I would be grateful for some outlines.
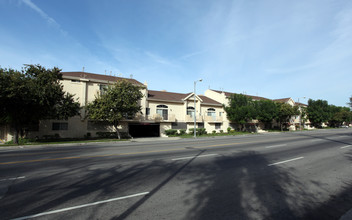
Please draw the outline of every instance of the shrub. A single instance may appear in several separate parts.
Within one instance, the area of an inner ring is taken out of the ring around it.
[[[231,127],[228,127],[227,130],[228,133],[231,133],[231,129],[232,131]]]
[[[178,134],[180,135],[184,135],[186,133],[186,129],[180,129]]]
[[[194,134],[194,129],[192,128],[190,128],[188,133],[191,135]]]
[[[220,133],[223,133],[223,130],[220,130]]]
[[[216,132],[216,130],[213,130],[212,133],[215,134]]]
[[[207,134],[207,132],[205,128],[198,128],[197,127],[196,132],[198,135],[202,135]]]
[[[177,130],[175,129],[167,129],[169,130],[165,130],[165,134],[169,136],[170,135],[176,135],[177,134]]]
[[[116,132],[97,132],[96,135],[100,138],[118,138]],[[129,139],[131,136],[126,132],[120,132],[120,135],[122,139]]]

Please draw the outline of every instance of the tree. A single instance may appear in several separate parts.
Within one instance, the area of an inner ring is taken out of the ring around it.
[[[331,105],[329,106],[330,110],[329,126],[332,127],[338,127],[345,123],[349,124],[351,122],[352,118],[351,119],[352,114],[349,107],[342,107]]]
[[[264,123],[265,127],[266,128],[270,128],[273,120],[278,117],[278,110],[277,105],[274,101],[270,100],[260,100],[255,102],[256,110],[256,117],[260,122]]]
[[[329,121],[331,109],[330,108],[327,101],[323,100],[315,100],[309,99],[308,102],[307,112],[308,118],[311,123],[314,127],[321,127],[322,123]]]
[[[244,95],[240,94],[231,94],[229,102],[229,106],[224,106],[224,108],[227,114],[227,116],[230,121],[238,124],[241,125],[241,130],[244,130],[244,125],[255,117],[255,110],[254,105],[252,99]]]
[[[87,111],[89,119],[104,121],[110,123],[115,129],[118,138],[121,139],[120,134],[118,128],[120,121],[128,117],[132,116],[141,111],[141,107],[139,103],[140,99],[144,96],[141,92],[141,87],[133,84],[126,80],[122,80],[117,82],[113,85],[108,87],[103,94],[98,95],[95,100],[87,105]]]
[[[283,125],[289,123],[292,116],[299,115],[299,113],[298,106],[292,106],[286,103],[284,103],[278,102],[277,104],[276,102],[278,109],[277,120],[280,124],[281,132],[283,129]]]
[[[347,103],[350,107],[352,111],[352,96],[348,99],[350,99],[350,101],[349,103]]]
[[[20,71],[12,69],[4,69],[0,68],[0,123],[9,125],[15,130],[14,143],[18,144],[19,134],[27,127],[34,123],[39,123],[39,120],[52,119],[66,119],[75,115],[79,114],[79,103],[75,101],[72,95],[63,91],[63,87],[60,82],[62,78],[61,70],[55,67],[52,69],[47,69],[39,65],[25,65],[25,67]]]

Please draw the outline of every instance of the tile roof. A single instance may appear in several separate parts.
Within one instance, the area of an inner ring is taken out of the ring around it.
[[[184,99],[192,93],[177,93],[162,91],[148,90],[148,99],[153,100],[167,101],[178,102],[182,103]],[[204,104],[220,105],[222,104],[208,97],[202,95],[198,95],[198,97],[202,99]]]
[[[280,99],[275,99],[272,101],[279,102],[285,102],[285,103],[289,101],[291,98],[284,98]]]
[[[115,82],[121,80],[127,80],[132,83],[135,84],[139,85],[143,85],[142,83],[134,79],[118,77],[106,75],[97,74],[84,72],[61,72],[63,76],[63,78],[68,77],[84,78],[86,79],[103,81],[110,82]]]
[[[262,97],[249,95],[243,94],[241,95],[244,95],[254,100],[270,100],[270,99]],[[236,94],[238,93],[234,93],[222,91],[216,90],[211,90],[218,93],[224,93],[226,97],[230,97],[232,94]]]

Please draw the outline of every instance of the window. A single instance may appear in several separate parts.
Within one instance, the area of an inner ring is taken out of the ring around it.
[[[187,115],[190,115],[193,119],[194,117],[194,107],[187,107]]]
[[[157,108],[156,113],[161,116],[162,116],[163,120],[168,120],[168,106],[164,105],[158,105]]]
[[[99,90],[101,95],[105,93],[108,88],[108,85],[100,84],[99,86]]]
[[[187,124],[185,123],[179,122],[175,122],[173,123],[172,124],[172,129],[187,129]]]
[[[212,117],[214,121],[215,119],[216,121],[216,113],[214,108],[208,108],[207,111],[207,115]]]
[[[66,122],[56,122],[52,123],[52,130],[68,130],[68,123]]]
[[[79,80],[71,80],[71,82],[78,83],[81,81]]]
[[[219,116],[221,117],[222,116],[222,112],[219,112]]]
[[[198,128],[204,128],[204,123],[198,123]]]
[[[146,108],[146,115],[150,115],[150,108]]]
[[[216,130],[221,129],[221,123],[215,123],[215,128]]]

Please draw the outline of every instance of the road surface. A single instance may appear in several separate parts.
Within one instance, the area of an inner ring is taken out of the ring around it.
[[[0,219],[161,219],[338,219],[352,207],[352,129],[326,130],[223,137],[144,142],[93,143],[81,145],[29,147],[19,148],[0,148]]]

